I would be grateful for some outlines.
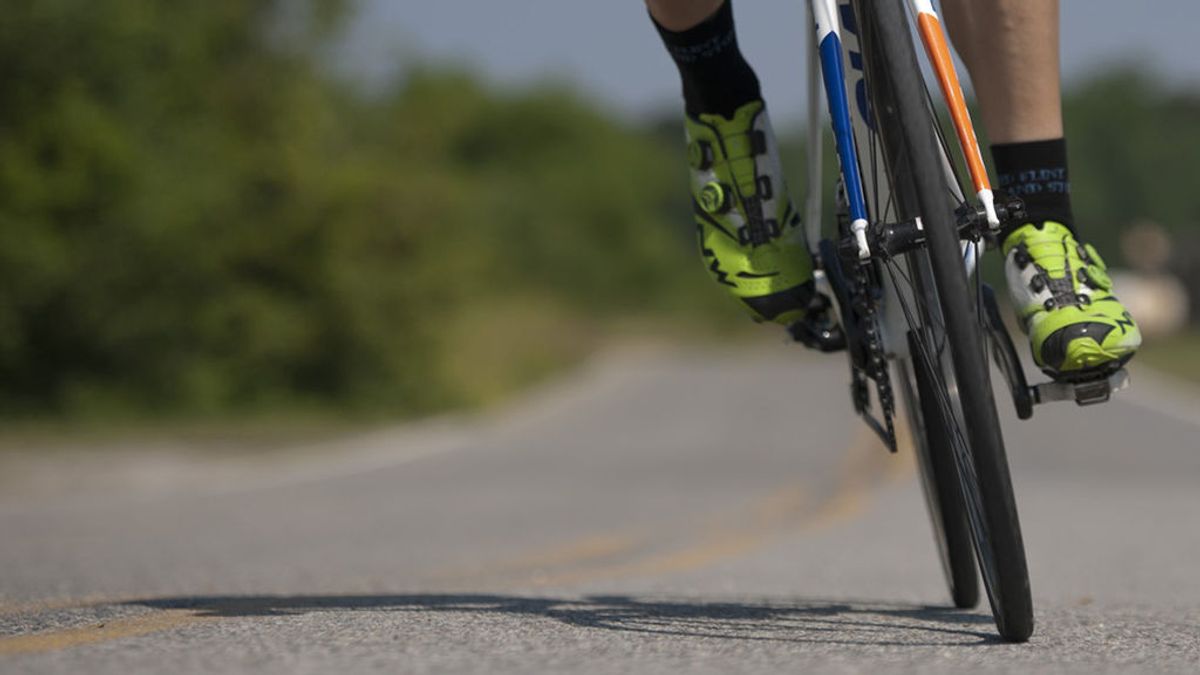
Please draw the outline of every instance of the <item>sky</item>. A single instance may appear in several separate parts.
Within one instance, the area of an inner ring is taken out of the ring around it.
[[[642,0],[359,0],[360,8],[337,52],[341,67],[368,82],[385,80],[413,63],[450,64],[467,68],[499,86],[524,85],[545,80],[569,82],[604,107],[633,118],[680,108],[678,77],[647,18]],[[1062,0],[1063,70],[1068,84],[1117,63],[1137,62],[1174,84],[1200,89],[1200,57],[1196,57],[1196,27],[1200,25],[1200,0]],[[758,73],[775,119],[798,122],[804,111],[804,61],[807,27],[803,0],[741,0],[734,5],[741,46]]]

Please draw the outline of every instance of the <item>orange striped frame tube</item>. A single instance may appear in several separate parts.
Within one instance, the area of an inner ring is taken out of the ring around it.
[[[993,194],[977,138],[944,30],[930,0],[909,0],[917,17],[918,30],[934,71],[954,125],[976,193],[986,211],[990,224],[996,227],[999,223],[995,210]]]

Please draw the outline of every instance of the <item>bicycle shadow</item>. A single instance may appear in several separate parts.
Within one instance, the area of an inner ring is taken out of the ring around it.
[[[366,595],[192,596],[138,600],[125,603],[167,610],[189,610],[206,617],[243,617],[296,615],[314,612],[359,611],[403,611],[547,618],[575,627],[687,638],[887,646],[974,646],[1003,643],[991,628],[992,617],[943,607],[872,602],[809,600],[782,602],[731,602],[677,599],[642,599],[618,594],[560,598],[493,594],[429,594]],[[922,634],[926,639],[897,639],[897,633]]]

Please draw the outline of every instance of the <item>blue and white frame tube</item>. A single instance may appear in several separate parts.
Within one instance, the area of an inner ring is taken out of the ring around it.
[[[868,218],[852,127],[850,107],[845,81],[845,72],[839,26],[836,0],[812,0],[812,9],[816,27],[816,36],[821,67],[840,166],[851,218],[851,230],[857,242],[859,257],[865,259],[871,255],[866,235]]]

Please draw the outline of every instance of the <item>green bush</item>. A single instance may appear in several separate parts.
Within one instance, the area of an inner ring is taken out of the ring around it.
[[[615,125],[566,92],[543,89],[503,97],[484,90],[466,75],[414,72],[385,95],[370,99],[347,90],[320,68],[321,24],[280,36],[279,8],[271,1],[60,1],[5,7],[0,41],[0,134],[0,404],[4,414],[124,414],[250,411],[304,404],[413,413],[486,399],[579,356],[605,320],[623,312],[687,311],[711,304],[687,229],[667,224],[685,175],[671,153],[640,133]]]

